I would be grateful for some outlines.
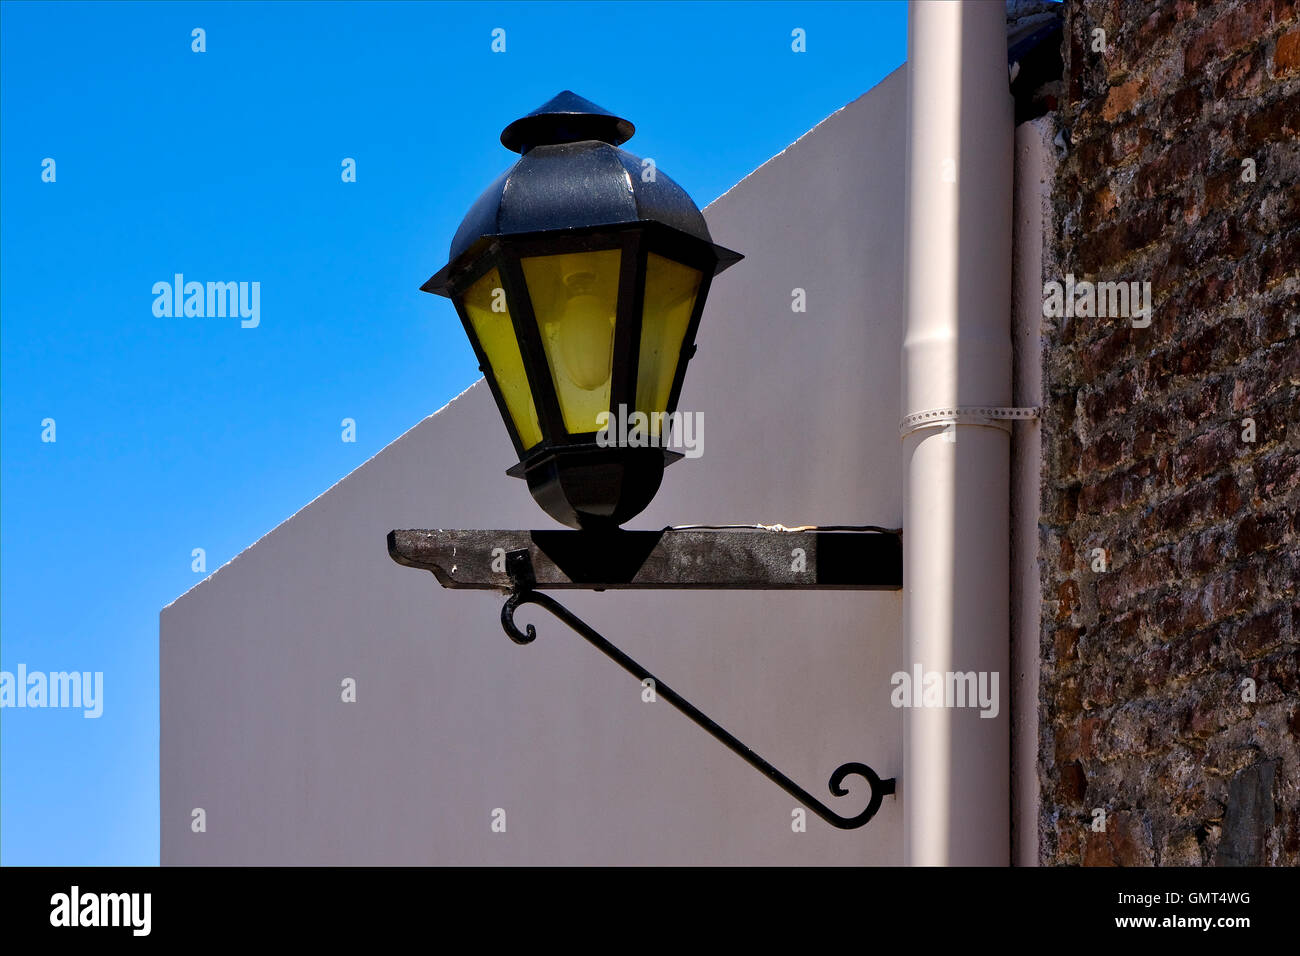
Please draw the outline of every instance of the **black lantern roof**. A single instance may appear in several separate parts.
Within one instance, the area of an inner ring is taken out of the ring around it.
[[[703,216],[683,188],[656,167],[652,177],[643,176],[643,159],[617,147],[635,133],[633,124],[566,90],[532,112],[510,123],[501,133],[501,143],[523,156],[480,195],[467,213],[451,242],[448,265],[425,283],[422,290],[447,295],[447,285],[459,267],[461,257],[482,242],[501,235],[640,222],[659,222],[705,242],[713,242]],[[719,271],[742,257],[719,247]]]

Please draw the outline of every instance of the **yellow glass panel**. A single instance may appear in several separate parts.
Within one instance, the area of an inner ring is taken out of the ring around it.
[[[494,268],[478,280],[464,293],[463,304],[481,348],[485,352],[495,379],[525,450],[537,444],[542,438],[536,410],[498,271]]]
[[[522,258],[521,263],[566,429],[571,434],[599,431],[596,415],[610,411],[611,375],[621,252],[617,249]]]
[[[698,270],[650,252],[648,256],[636,392],[636,410],[649,414],[653,434],[658,434],[660,419],[653,417],[654,412],[666,412],[682,346],[702,277]]]

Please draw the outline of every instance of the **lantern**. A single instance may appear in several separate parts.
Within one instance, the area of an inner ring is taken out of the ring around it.
[[[507,473],[524,479],[540,507],[568,527],[610,531],[642,511],[657,492],[667,460],[680,456],[666,450],[666,423],[676,407],[712,277],[743,257],[713,243],[704,218],[684,190],[655,167],[618,147],[634,134],[634,125],[567,91],[504,128],[500,141],[522,157],[476,200],[452,239],[448,263],[421,288],[453,300],[520,459]],[[638,412],[647,426],[630,440],[618,426]]]

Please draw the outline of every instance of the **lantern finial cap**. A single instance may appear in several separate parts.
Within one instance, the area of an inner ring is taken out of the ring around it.
[[[616,146],[631,138],[635,131],[634,125],[629,121],[615,115],[567,89],[528,114],[512,122],[502,131],[500,139],[505,147],[521,154],[536,146],[592,140],[600,141]]]

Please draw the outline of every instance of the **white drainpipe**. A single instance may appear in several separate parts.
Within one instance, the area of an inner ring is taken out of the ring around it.
[[[947,676],[950,672],[976,672],[990,691],[996,673],[995,717],[992,708],[911,706],[906,712],[906,737],[900,791],[904,806],[904,857],[908,865],[1006,865],[1010,862],[1009,673],[1009,458],[1011,383],[1010,311],[1013,161],[1013,104],[1008,85],[1004,4],[915,0],[909,5],[907,210],[906,215],[906,331],[902,355],[905,477],[903,622],[910,670]],[[921,688],[913,688],[912,704],[926,704]]]

